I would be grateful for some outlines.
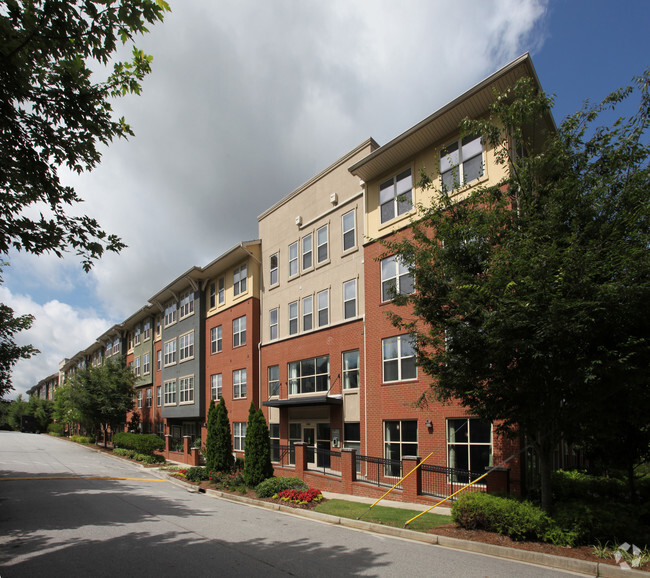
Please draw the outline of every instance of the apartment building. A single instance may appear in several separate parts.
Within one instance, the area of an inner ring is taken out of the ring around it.
[[[302,441],[322,449],[339,448],[343,444],[358,444],[361,415],[361,386],[364,349],[364,267],[363,263],[364,221],[364,193],[358,178],[353,177],[347,169],[377,148],[375,141],[367,140],[258,217],[259,233],[262,243],[262,312],[260,350],[263,386],[263,406],[275,448]],[[314,464],[318,461],[318,453],[309,455]]]
[[[244,457],[246,428],[251,402],[258,408],[260,397],[259,388],[260,286],[261,242],[257,240],[240,243],[210,263],[202,269],[205,314],[204,331],[206,337],[203,352],[206,385],[204,395],[204,402],[206,409],[212,399],[217,403],[223,396],[229,416],[233,438],[233,450],[238,457]],[[207,432],[204,427],[202,438],[205,443]]]

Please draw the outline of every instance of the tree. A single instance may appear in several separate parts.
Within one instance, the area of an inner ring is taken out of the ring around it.
[[[397,252],[415,275],[415,293],[395,296],[397,305],[409,305],[414,316],[394,313],[393,322],[416,335],[419,366],[433,378],[431,394],[439,400],[458,399],[480,417],[496,421],[500,432],[523,436],[538,451],[543,508],[551,510],[550,478],[553,452],[560,440],[586,442],[598,432],[622,444],[633,444],[635,459],[647,451],[647,439],[621,439],[614,420],[633,420],[632,432],[649,431],[648,411],[650,399],[647,370],[650,359],[650,250],[650,171],[647,133],[650,120],[649,73],[630,86],[614,93],[598,106],[589,106],[566,119],[556,132],[547,130],[551,99],[537,92],[529,81],[522,81],[495,100],[487,120],[462,122],[463,134],[482,134],[484,143],[508,169],[508,179],[493,188],[476,188],[462,201],[442,190],[406,235],[385,244],[389,252]],[[638,113],[609,127],[592,127],[600,114],[638,92],[641,98]],[[421,187],[433,188],[432,177],[422,174]]]
[[[80,370],[69,379],[69,404],[76,412],[76,416],[80,423],[88,431],[94,434],[100,429],[106,434],[109,428],[114,432],[119,431],[126,420],[126,415],[133,407],[134,386],[135,376],[122,357],[118,360],[109,359],[101,366],[85,368]]]
[[[54,409],[52,401],[47,399],[41,399],[35,396],[31,396],[28,405],[28,415],[33,417],[37,431],[42,432],[46,432],[49,424],[52,422],[52,417]]]
[[[50,252],[60,256],[71,250],[81,257],[83,269],[88,271],[105,250],[119,252],[125,245],[117,236],[105,233],[93,217],[69,214],[68,210],[83,200],[72,187],[62,184],[58,171],[62,166],[77,173],[92,170],[101,160],[100,146],[134,133],[123,118],[113,119],[111,100],[129,93],[140,93],[142,79],[150,72],[152,58],[133,46],[131,60],[114,62],[110,72],[109,66],[120,44],[133,43],[135,36],[147,32],[147,25],[161,20],[170,6],[163,0],[119,0],[115,2],[96,0],[6,0],[0,13],[0,205],[0,255],[6,257],[11,248],[39,255]],[[31,326],[31,316],[14,317],[11,309],[3,305],[0,314],[0,396],[11,389],[8,373],[17,360],[38,353],[32,346],[16,347],[12,335]]]
[[[218,405],[214,406],[214,401],[211,401],[208,417],[208,427],[206,443],[206,466],[209,471],[222,472],[231,470],[234,464],[234,460],[232,452],[232,443],[230,429],[230,424],[224,398],[222,397]]]
[[[250,487],[254,487],[274,474],[270,456],[270,440],[269,431],[263,413],[261,409],[256,409],[254,403],[251,402],[245,440],[245,458],[243,474],[245,483]]]

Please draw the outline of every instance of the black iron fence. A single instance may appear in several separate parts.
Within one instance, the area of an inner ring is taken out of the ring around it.
[[[468,470],[425,464],[420,465],[421,473],[421,491],[423,495],[439,497],[446,497],[470,483],[481,477],[486,472],[473,472]],[[485,478],[482,480],[468,487],[463,491],[485,492]]]
[[[337,477],[341,477],[340,464],[341,452],[324,448],[310,447],[312,459],[308,461],[308,466],[310,470],[322,470],[323,474],[328,474]],[[315,466],[313,465],[315,460]]]
[[[374,485],[392,487],[402,476],[402,464],[401,460],[394,460],[361,455],[357,454],[357,480],[366,482]],[[401,484],[395,486],[401,489]]]
[[[285,445],[275,444],[271,443],[271,461],[281,466],[291,466],[295,465],[295,447],[292,445]]]

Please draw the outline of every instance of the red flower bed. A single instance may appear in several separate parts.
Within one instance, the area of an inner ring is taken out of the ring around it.
[[[323,497],[321,492],[319,489],[311,488],[303,491],[297,490],[285,490],[278,493],[276,498],[286,501],[297,503],[309,503],[321,501]]]

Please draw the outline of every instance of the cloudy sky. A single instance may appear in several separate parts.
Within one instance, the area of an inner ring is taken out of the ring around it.
[[[153,72],[145,81],[142,96],[129,96],[115,103],[116,116],[125,116],[137,135],[128,141],[114,142],[105,152],[99,169],[70,181],[86,201],[80,209],[98,219],[106,231],[120,235],[129,247],[118,256],[108,255],[86,276],[73,255],[62,260],[11,253],[0,291],[0,301],[37,318],[32,329],[20,336],[20,342],[35,344],[42,354],[15,367],[13,397],[58,370],[58,362],[89,346],[106,329],[131,315],[162,287],[195,264],[201,267],[240,241],[257,238],[257,215],[370,136],[383,145],[524,52],[530,52],[544,90],[556,95],[555,117],[558,122],[579,108],[585,99],[596,101],[641,73],[650,63],[650,3],[646,0],[607,1],[593,0],[329,0],[318,2],[311,0],[169,0],[173,11],[136,44],[154,56]]]

